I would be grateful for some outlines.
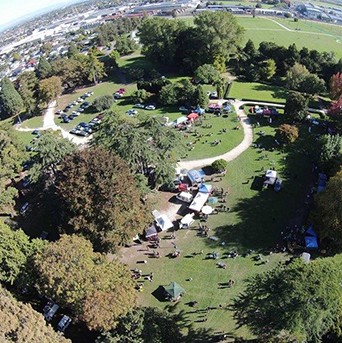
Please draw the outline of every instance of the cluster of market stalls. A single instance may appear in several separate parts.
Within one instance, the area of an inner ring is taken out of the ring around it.
[[[207,218],[208,215],[222,211],[226,207],[221,205],[215,208],[211,206],[220,202],[222,202],[223,190],[216,190],[212,185],[205,182],[205,172],[201,169],[188,170],[176,170],[177,175],[178,187],[179,193],[175,196],[179,200],[186,206],[185,215],[176,223],[179,228],[190,228],[196,217],[202,217]],[[149,227],[144,230],[144,237],[148,240],[158,240],[158,232],[166,231],[174,228],[174,224],[166,214],[162,214],[155,209],[152,213],[154,218],[154,222]]]

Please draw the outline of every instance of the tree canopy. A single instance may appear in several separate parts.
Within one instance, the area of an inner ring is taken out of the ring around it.
[[[26,157],[23,146],[19,142],[13,132],[13,129],[3,124],[0,128],[0,198],[0,212],[14,213],[15,198],[18,196],[18,192],[12,183],[12,179],[22,170],[22,164]]]
[[[97,97],[94,101],[92,105],[98,112],[103,111],[108,109],[113,105],[114,101],[113,96],[109,95],[102,95],[104,96]]]
[[[308,102],[308,98],[297,92],[291,92],[287,97],[285,106],[284,111],[285,116],[290,120],[300,121],[304,119],[305,118],[307,114],[306,110]]]
[[[11,116],[19,114],[24,107],[22,99],[20,95],[15,88],[12,82],[5,76],[1,81],[0,86],[1,90],[0,91],[0,111],[1,119],[7,118]]]
[[[284,144],[287,144],[295,142],[299,136],[299,131],[297,127],[293,125],[283,124],[276,129],[276,136],[275,136],[278,141]]]
[[[196,69],[194,73],[194,78],[195,76],[196,81],[205,84],[213,84],[219,81],[221,77],[219,72],[213,65],[209,64],[204,64]]]
[[[320,235],[320,240],[322,241],[326,239],[330,242],[332,247],[340,251],[342,247],[342,170],[335,175],[336,176],[331,177],[325,190],[317,195],[316,194],[315,202],[316,208],[313,217],[316,224],[319,229]]]
[[[39,83],[39,98],[42,103],[46,105],[52,101],[57,99],[57,97],[61,94],[62,90],[62,86],[61,79],[57,76],[52,76],[52,77],[45,79],[41,80]]]
[[[8,284],[13,285],[19,276],[23,276],[27,269],[29,269],[28,262],[33,255],[43,248],[43,241],[39,239],[36,239],[31,242],[26,234],[21,230],[14,231],[6,225],[0,222],[0,281]]]
[[[157,343],[161,342],[165,343],[182,342],[184,341],[182,334],[180,330],[180,326],[177,322],[178,316],[155,308],[145,307],[147,308],[136,308],[125,315],[120,317],[116,328],[108,332],[103,333],[97,338],[96,343]]]
[[[287,266],[279,266],[265,273],[257,274],[249,279],[245,290],[234,302],[235,317],[240,325],[247,325],[254,334],[265,340],[286,335],[287,341],[304,342],[320,342],[323,335],[333,331],[338,332],[341,318],[342,292],[340,284],[341,280],[340,257],[335,258],[318,259],[307,264],[299,259]]]
[[[127,243],[149,223],[150,219],[146,208],[141,201],[140,192],[126,162],[114,154],[99,147],[89,149],[85,149],[66,156],[61,165],[56,181],[56,192],[62,202],[63,216],[68,222],[70,231],[83,235],[90,239],[96,250],[107,252],[116,250],[117,246]]]
[[[33,147],[35,152],[31,159],[32,163],[29,174],[32,181],[36,183],[40,177],[45,176],[48,178],[56,176],[57,170],[58,165],[66,155],[72,153],[75,149],[75,145],[68,140],[62,137],[59,132],[49,131],[45,131],[40,138],[33,143]]]
[[[34,267],[39,276],[37,280],[37,286],[40,292],[46,296],[55,300],[59,305],[69,309],[77,319],[85,322],[90,330],[109,330],[115,326],[117,318],[131,309],[135,302],[135,294],[134,283],[131,278],[129,269],[122,264],[114,261],[109,262],[106,256],[94,252],[90,242],[83,238],[75,235],[62,235],[58,241],[49,244],[34,258]]]
[[[1,287],[0,288],[0,341],[4,343],[18,342],[33,343],[39,342],[42,343],[71,343],[71,341],[60,334],[55,332],[51,326],[47,325],[43,315],[35,311],[29,304],[25,304],[16,300],[8,291]]]
[[[172,20],[155,17],[144,20],[139,29],[139,33],[140,41],[143,45],[143,53],[149,58],[155,62],[169,66],[173,66],[177,65],[188,71],[193,72],[195,69],[204,64],[213,64],[217,70],[225,69],[225,64],[229,59],[229,55],[234,52],[242,36],[243,29],[238,24],[235,17],[227,12],[216,12],[204,11],[194,18],[194,27],[189,27],[181,20],[176,19]]]
[[[99,129],[94,138],[95,144],[106,148],[119,156],[127,162],[132,172],[142,174],[148,177],[150,185],[162,184],[173,180],[174,173],[174,164],[181,155],[183,148],[183,144],[177,132],[168,127],[162,126],[159,118],[151,117],[137,124],[121,119],[114,113],[105,116],[101,124]]]

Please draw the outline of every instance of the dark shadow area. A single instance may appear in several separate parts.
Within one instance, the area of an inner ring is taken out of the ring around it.
[[[159,286],[156,290],[151,293],[158,301],[163,302],[168,302],[165,297],[165,291],[163,287],[164,286]]]

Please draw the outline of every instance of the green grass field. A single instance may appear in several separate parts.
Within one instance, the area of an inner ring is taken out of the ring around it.
[[[274,134],[277,123],[270,127],[265,119],[257,119],[251,116],[252,123],[258,120],[261,125],[255,132],[255,142],[262,145],[267,151],[251,148],[229,164],[227,174],[221,182],[213,183],[214,186],[229,191],[226,205],[232,210],[228,212],[210,216],[207,225],[211,229],[208,235],[218,237],[218,242],[197,235],[198,220],[191,230],[177,230],[175,243],[181,252],[181,257],[174,259],[168,256],[174,249],[167,233],[162,235],[160,252],[162,256],[160,259],[150,258],[148,252],[140,247],[122,250],[123,260],[132,268],[140,268],[145,275],[154,272],[154,282],[144,281],[143,292],[138,294],[139,302],[144,305],[165,308],[170,304],[159,300],[157,295],[159,287],[175,281],[185,288],[186,294],[174,308],[176,312],[184,310],[186,319],[197,328],[209,329],[213,332],[223,331],[233,337],[240,336],[252,338],[246,327],[236,329],[232,311],[218,307],[232,304],[233,299],[242,291],[247,277],[274,267],[279,262],[289,257],[285,254],[276,254],[268,255],[268,249],[280,241],[280,233],[291,219],[297,216],[296,209],[301,206],[307,190],[311,164],[298,148],[304,143],[307,133],[303,132],[302,138],[290,152],[278,151],[274,141]],[[283,189],[278,194],[271,189],[260,189],[257,182],[268,167],[275,167],[283,181]],[[231,259],[222,256],[230,251],[237,250],[241,256],[249,249],[256,251],[253,255]],[[258,253],[267,254],[268,263],[260,265],[252,259]],[[209,312],[207,321],[202,321],[204,315],[195,310],[209,307],[217,307]],[[217,260],[206,259],[206,255],[214,251],[221,255]],[[228,265],[226,270],[216,267],[216,261],[222,261]],[[223,286],[230,278],[236,283],[231,289]],[[157,193],[156,201],[167,201],[164,195]],[[197,301],[199,305],[194,309],[187,304],[192,301]],[[264,136],[256,135],[261,130],[265,132]],[[147,259],[147,264],[136,263]],[[271,152],[271,147],[277,149]],[[255,181],[250,179],[256,177]]]
[[[328,52],[333,51],[338,59],[342,57],[342,27],[336,25],[300,20],[297,23],[290,19],[274,18],[265,18],[259,17],[255,18],[244,16],[238,16],[237,19],[240,24],[245,28],[244,38],[242,44],[245,44],[248,39],[251,39],[257,47],[261,41],[270,41],[280,45],[287,46],[294,43],[296,44],[297,48],[307,47],[309,49],[314,49],[321,52],[326,51]],[[282,25],[289,29],[287,31]]]
[[[43,116],[41,115],[39,116],[38,116],[22,121],[20,127],[25,128],[38,128],[43,126]]]
[[[239,99],[251,99],[261,101],[265,101],[286,102],[286,96],[287,92],[282,88],[274,86],[270,86],[258,83],[249,82],[245,82],[233,81],[232,85],[228,96]]]

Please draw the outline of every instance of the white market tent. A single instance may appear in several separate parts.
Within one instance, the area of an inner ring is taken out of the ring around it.
[[[171,228],[173,228],[173,224],[166,214],[162,214],[160,213],[156,210],[155,209],[152,213],[154,217],[157,227],[161,229],[163,231],[165,231]]]
[[[209,193],[206,193],[198,192],[195,197],[191,204],[190,203],[189,209],[198,212],[200,212],[202,208],[208,199],[209,195]]]
[[[191,225],[194,221],[193,216],[194,218],[194,213],[189,213],[180,220],[180,228],[190,228]]]

